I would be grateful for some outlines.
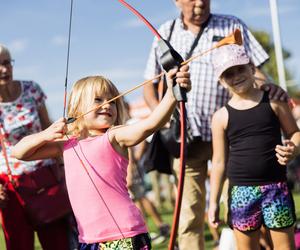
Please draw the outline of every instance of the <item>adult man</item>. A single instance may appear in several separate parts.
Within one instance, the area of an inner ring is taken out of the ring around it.
[[[211,157],[211,132],[210,127],[212,114],[227,102],[230,94],[219,84],[214,76],[214,72],[211,62],[211,53],[206,55],[195,60],[190,63],[190,70],[192,85],[192,90],[188,95],[187,110],[190,123],[195,141],[192,148],[188,152],[182,206],[178,232],[179,246],[180,250],[191,249],[195,250],[204,249],[204,238],[203,234],[204,228],[205,194],[205,180],[207,173],[207,162]],[[190,51],[198,33],[200,37],[192,53],[197,54],[211,48],[221,39],[229,35],[237,28],[241,30],[245,48],[255,66],[261,66],[268,58],[268,56],[261,46],[255,39],[247,27],[242,21],[235,17],[226,15],[218,15],[210,13],[210,0],[176,0],[175,3],[181,12],[181,16],[176,19],[171,33],[173,20],[168,21],[161,26],[159,30],[160,34],[165,38],[170,38],[171,45],[186,59],[187,54],[191,54]],[[159,50],[157,46],[157,39],[155,39],[152,46],[145,73],[145,78],[149,79],[161,72],[159,60]],[[152,110],[158,103],[156,91],[154,85],[146,85],[144,89],[144,96],[147,103]],[[262,79],[266,79],[263,73],[256,67],[256,76]],[[176,158],[174,161],[174,170],[178,176],[179,161]]]

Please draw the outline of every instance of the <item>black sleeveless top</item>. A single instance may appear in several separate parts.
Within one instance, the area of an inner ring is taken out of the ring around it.
[[[278,144],[282,145],[280,125],[279,119],[271,108],[267,92],[265,92],[262,99],[259,104],[252,108],[244,110],[238,110],[228,105],[225,106],[229,114],[228,120],[227,135],[229,146],[229,156],[227,164],[227,175],[232,185],[262,185],[286,180],[286,167],[278,164],[275,149],[276,145]]]

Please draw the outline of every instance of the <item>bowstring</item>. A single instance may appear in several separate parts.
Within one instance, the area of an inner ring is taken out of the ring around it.
[[[64,88],[64,97],[63,102],[64,100],[63,107],[63,117],[64,119],[66,115],[67,97],[68,84],[69,66],[70,55],[71,39],[72,24],[73,8],[73,0],[71,0],[70,3],[70,13],[69,17],[68,34],[67,56],[66,63],[65,81]],[[87,168],[81,158],[79,154],[76,150],[73,144],[72,147],[74,151],[85,171],[96,190],[96,191],[100,197],[103,203],[111,217],[118,230],[121,234],[124,240],[125,237],[120,227],[112,213],[109,207],[93,179],[92,178]],[[70,140],[70,138],[66,133],[65,135],[68,140]]]
[[[67,93],[68,86],[68,82],[69,66],[70,51],[71,39],[72,24],[73,8],[73,0],[71,0],[70,9],[69,21],[68,34],[68,40],[67,51],[66,68],[65,78],[64,91],[64,95],[63,112],[63,116],[65,119],[66,111]]]

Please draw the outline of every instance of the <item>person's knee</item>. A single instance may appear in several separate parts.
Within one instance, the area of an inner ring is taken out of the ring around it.
[[[234,229],[234,235],[236,240],[237,246],[239,250],[260,250],[259,239],[260,232],[259,229],[258,229],[254,231],[240,231],[236,229]]]
[[[178,230],[182,233],[194,233],[199,234],[203,233],[204,229],[204,214],[203,217],[198,214],[197,212],[193,213],[190,211],[190,212],[180,217],[179,228]]]
[[[270,233],[273,244],[275,249],[293,250],[297,248],[295,247],[294,234],[294,226],[291,226],[291,227],[280,229],[270,229]]]

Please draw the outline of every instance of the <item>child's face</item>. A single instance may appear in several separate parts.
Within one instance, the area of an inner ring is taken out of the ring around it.
[[[247,64],[243,65],[239,65],[228,68],[227,70],[223,72],[220,78],[220,81],[222,85],[226,88],[230,89],[232,92],[237,93],[243,93],[248,90],[249,90],[249,88],[253,87],[254,81],[254,77],[255,69],[253,65],[251,64]]]
[[[98,109],[92,112],[91,112],[85,116],[85,124],[87,129],[90,133],[91,134],[95,135],[102,134],[106,131],[107,128],[109,128],[115,124],[117,117],[117,111],[116,102],[114,101],[104,105]],[[90,108],[91,109],[92,109],[106,102],[112,98],[107,98],[107,96],[95,96],[94,100]]]

